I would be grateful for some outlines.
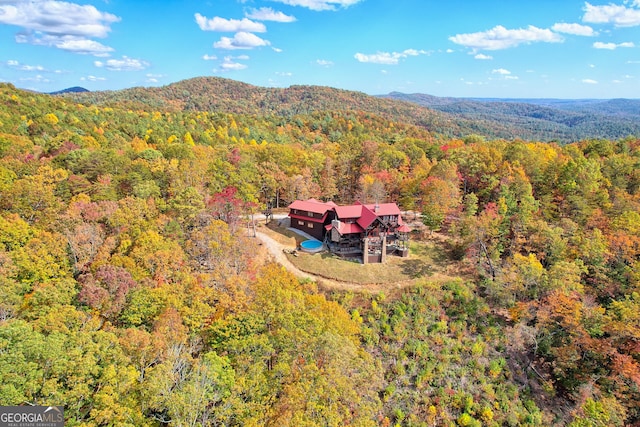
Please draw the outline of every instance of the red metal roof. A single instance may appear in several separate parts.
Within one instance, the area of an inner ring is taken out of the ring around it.
[[[411,231],[409,227],[406,225],[402,225],[396,230],[399,232],[407,233]]]
[[[336,212],[338,218],[342,220],[356,218],[360,218],[362,211],[362,205],[350,205],[346,206],[338,206],[334,208]]]
[[[289,205],[289,209],[294,209],[301,210],[314,213],[325,214],[329,210],[333,209],[335,205],[333,203],[331,204],[320,202],[314,199],[310,199],[305,201],[297,200]]]
[[[364,229],[361,227],[356,223],[346,223],[340,222],[340,227],[339,225],[338,231],[341,235],[352,234],[358,234],[364,232]]]
[[[291,218],[308,221],[318,223],[324,223],[324,222],[326,218],[326,214],[321,217],[311,217],[304,215],[289,213],[289,217]]]
[[[394,203],[370,204],[364,205],[357,203],[353,205],[334,207],[339,219],[360,218],[363,214],[363,208],[373,211],[377,216],[394,215],[401,215],[399,207]]]
[[[357,222],[363,229],[367,229],[378,217],[373,211],[366,206],[361,206],[361,214],[357,221]]]
[[[400,215],[401,213],[398,206],[394,203],[383,203],[381,204],[370,204],[364,205],[369,209],[375,212],[378,216],[389,215]],[[376,208],[377,205],[377,210]]]
[[[383,216],[398,216],[398,226],[403,224],[400,211],[397,205],[394,203],[370,204],[364,205],[357,201],[354,205],[339,206],[332,202],[322,202],[312,198],[305,201],[296,200],[288,206],[290,209],[316,213],[322,215],[322,218],[316,217],[311,218],[304,215],[290,213],[289,216],[293,218],[306,220],[316,222],[324,222],[328,211],[335,210],[337,218],[341,224],[338,231],[342,234],[362,233],[366,228],[370,227],[377,218]],[[356,222],[348,225],[345,221],[350,219]],[[332,227],[326,227],[328,231]]]

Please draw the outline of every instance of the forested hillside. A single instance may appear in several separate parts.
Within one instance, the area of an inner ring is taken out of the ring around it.
[[[67,94],[72,100],[89,105],[123,106],[128,105],[137,108],[171,109],[175,111],[212,111],[228,113],[290,118],[296,115],[330,111],[350,112],[357,111],[371,113],[389,120],[397,120],[418,125],[432,131],[448,134],[454,132],[459,135],[472,133],[473,124],[463,120],[458,123],[448,115],[422,108],[410,103],[398,102],[372,97],[359,92],[349,91],[319,86],[292,86],[288,88],[265,88],[227,79],[211,77],[202,77],[182,81],[161,87],[139,87],[125,90]]]
[[[471,101],[432,97],[425,95],[409,95],[393,93],[385,97],[373,97],[362,93],[319,86],[293,86],[286,88],[263,88],[227,79],[207,77],[186,80],[158,88],[135,88],[118,91],[71,93],[64,95],[76,101],[88,105],[115,106],[136,109],[140,108],[169,109],[176,111],[208,111],[290,118],[296,115],[332,111],[347,113],[354,111],[365,112],[393,121],[412,124],[448,138],[455,137],[460,138],[475,134],[491,139],[521,139],[527,141],[554,141],[562,143],[574,142],[585,138],[596,137],[617,139],[631,135],[640,135],[640,125],[634,117],[611,117],[588,112],[575,112],[524,104],[496,103],[480,103]]]
[[[386,98],[407,101],[451,115],[457,118],[485,124],[479,132],[485,135],[510,138],[493,130],[497,126],[505,128],[511,133],[511,138],[516,137],[526,140],[549,141],[564,143],[578,141],[582,139],[597,138],[620,139],[631,135],[640,136],[640,100],[627,100],[623,99],[602,101],[598,100],[508,99],[482,99],[439,97],[423,94],[406,94],[394,92],[382,97]]]
[[[226,101],[243,107],[237,112],[220,111],[197,91],[153,98],[148,90],[50,96],[16,90],[12,85],[0,85],[0,405],[64,405],[67,426],[396,426],[625,426],[640,422],[640,138],[586,139],[568,145],[507,139],[457,138],[364,109],[258,113],[251,108],[263,98],[249,86]],[[270,204],[310,197],[348,203],[382,194],[405,210],[421,212],[425,223],[442,238],[448,256],[461,268],[458,279],[437,282],[424,275],[415,287],[374,294],[326,290],[319,284],[299,280],[269,259],[254,239],[246,235],[245,218]],[[291,88],[298,98],[309,92]]]

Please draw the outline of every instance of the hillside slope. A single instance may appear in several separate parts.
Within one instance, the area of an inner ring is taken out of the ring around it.
[[[85,105],[66,98],[24,91],[0,82],[0,396],[0,406],[51,401],[65,402],[65,416],[77,425],[96,426],[106,423],[153,427],[200,424],[206,425],[495,426],[637,426],[640,418],[640,137],[615,141],[589,140],[567,145],[516,141],[438,140],[423,129],[360,112],[321,112],[290,118],[187,111],[136,110]],[[403,273],[415,278],[417,286],[401,289],[390,283],[389,292],[321,291],[321,284],[301,282],[278,265],[265,265],[265,245],[248,236],[246,219],[270,204],[310,198],[349,203],[382,199],[397,201],[402,210],[421,212],[425,227],[411,232],[411,257],[399,259]]]
[[[165,111],[213,111],[226,113],[290,117],[320,112],[343,111],[356,111],[377,115],[389,120],[420,126],[445,137],[464,137],[475,133],[490,139],[556,141],[564,143],[591,138],[619,139],[631,135],[640,135],[640,110],[634,100],[614,100],[597,103],[587,100],[568,103],[561,100],[539,100],[538,104],[513,100],[480,100],[436,97],[423,94],[404,94],[395,92],[382,96],[370,96],[363,93],[320,86],[293,86],[286,88],[266,88],[218,77],[198,77],[159,87],[139,87],[116,91],[69,93],[63,95],[85,104],[109,105],[137,109],[149,107]]]
[[[640,118],[640,100],[608,100],[508,99],[482,99],[439,97],[425,94],[406,94],[393,92],[383,96],[385,98],[406,101],[472,121],[485,123],[489,130],[496,125],[513,129],[515,135],[523,139],[535,139],[544,141],[555,140],[562,142],[593,138],[617,139],[632,135],[640,135],[640,124],[637,119]]]
[[[358,92],[342,90],[318,86],[292,86],[288,88],[264,88],[232,80],[212,77],[201,77],[182,81],[162,87],[144,88],[140,87],[116,91],[65,94],[78,102],[85,104],[120,106],[135,108],[152,107],[160,110],[179,111],[210,111],[239,114],[289,117],[327,111],[355,111],[366,112],[394,120],[414,124],[445,135],[463,135],[474,131],[473,124],[463,120],[458,121],[452,116],[417,106],[411,103],[377,98]]]

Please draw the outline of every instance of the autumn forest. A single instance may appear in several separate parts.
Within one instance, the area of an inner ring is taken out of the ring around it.
[[[120,92],[44,95],[0,83],[0,405],[64,405],[67,426],[640,426],[640,134],[616,139],[584,138],[566,143],[497,137],[480,126],[401,102],[315,87],[260,93],[233,81],[196,79],[156,91],[141,89]],[[414,286],[372,292],[331,289],[313,281],[299,279],[269,257],[246,229],[247,219],[270,206],[276,209],[309,197],[340,203],[393,201],[425,225],[411,239],[439,239],[444,254],[460,271],[448,281],[419,276]]]

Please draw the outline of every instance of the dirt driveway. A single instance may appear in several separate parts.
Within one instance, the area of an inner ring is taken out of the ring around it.
[[[274,261],[280,264],[293,274],[300,279],[306,279],[311,280],[317,283],[319,287],[327,289],[344,290],[361,291],[373,293],[377,293],[381,291],[388,291],[391,289],[400,289],[409,285],[408,283],[396,284],[363,284],[348,282],[337,281],[305,272],[299,269],[293,264],[289,260],[282,249],[291,249],[290,247],[283,245],[262,232],[256,232],[256,236],[268,251],[272,257]]]

